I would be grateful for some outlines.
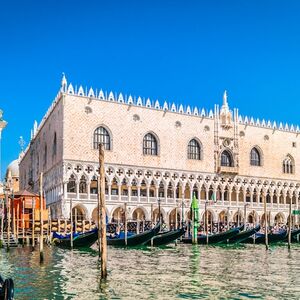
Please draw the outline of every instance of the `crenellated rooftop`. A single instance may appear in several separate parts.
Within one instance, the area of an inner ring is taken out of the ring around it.
[[[62,94],[73,95],[81,97],[86,97],[103,101],[111,101],[124,104],[159,110],[188,115],[198,116],[202,118],[206,118],[213,119],[216,115],[216,111],[219,111],[216,104],[214,112],[212,109],[208,110],[204,108],[192,107],[189,105],[170,103],[166,101],[160,103],[158,99],[154,101],[147,98],[143,98],[139,96],[125,95],[121,93],[118,94],[111,91],[106,93],[102,89],[98,90],[91,87],[89,89],[80,85],[79,87],[74,87],[72,83],[68,84],[64,73],[61,83],[61,88],[38,126],[35,120],[33,128],[31,131],[31,140],[33,140],[51,113]],[[238,115],[238,120],[239,124],[253,126],[275,130],[290,132],[298,134],[300,131],[299,125],[296,125],[273,121],[251,117]],[[227,102],[227,93],[226,95],[226,104]],[[28,146],[25,151],[27,153]]]

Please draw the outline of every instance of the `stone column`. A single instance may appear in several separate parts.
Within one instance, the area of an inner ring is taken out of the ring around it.
[[[236,205],[239,206],[239,193],[241,192],[237,191],[236,192]]]
[[[121,191],[122,183],[118,183],[118,201],[121,202]]]
[[[126,186],[128,187],[128,202],[132,201],[131,200],[131,185]]]
[[[79,200],[79,181],[76,181],[76,199]]]
[[[273,197],[274,195],[272,191],[270,193],[271,206],[273,209]]]
[[[176,187],[177,186],[173,187],[173,196],[175,202],[176,200]]]
[[[223,188],[221,191],[221,196],[222,206],[224,206],[224,199],[225,191]]]
[[[147,183],[146,189],[147,197],[147,201],[149,204],[150,200],[150,187]]]
[[[229,205],[231,208],[231,203],[232,193],[232,189],[230,189],[232,188],[228,189],[228,195],[229,201]]]
[[[157,198],[159,198],[159,186],[157,185],[155,185],[156,197]]]
[[[87,183],[87,199],[90,200],[90,186],[91,184],[90,179]]]
[[[167,203],[167,196],[168,186],[165,182],[164,189],[164,193],[165,203]]]
[[[250,194],[250,198],[251,208],[253,208],[253,191],[251,191]]]
[[[141,192],[141,185],[137,185],[137,190],[138,198],[138,202],[140,202],[141,198],[140,200]]]
[[[108,201],[111,201],[111,183],[108,183]]]

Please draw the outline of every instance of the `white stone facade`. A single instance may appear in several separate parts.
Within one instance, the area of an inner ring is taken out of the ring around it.
[[[120,217],[120,207],[127,203],[129,219],[150,219],[152,209],[157,215],[157,198],[161,199],[162,212],[166,221],[174,222],[175,206],[180,216],[183,201],[185,219],[188,218],[189,204],[194,192],[199,199],[201,212],[203,213],[205,201],[213,198],[208,207],[213,221],[224,220],[224,216],[228,216],[230,221],[244,218],[244,209],[248,222],[259,221],[263,214],[263,198],[266,197],[271,223],[287,221],[289,203],[292,202],[293,209],[298,209],[300,190],[300,146],[299,127],[280,124],[273,122],[240,116],[237,109],[230,111],[225,93],[221,109],[217,104],[210,112],[202,109],[179,106],[127,96],[85,90],[81,87],[77,90],[63,78],[61,89],[40,125],[33,130],[31,143],[25,152],[20,163],[20,187],[38,191],[38,174],[44,172],[44,187],[47,203],[55,217],[63,218],[69,216],[71,198],[74,206],[87,218],[95,217],[97,202],[95,180],[98,175],[98,150],[94,148],[94,131],[100,127],[105,128],[110,138],[110,150],[105,150],[106,188],[107,212],[109,219]],[[143,155],[143,139],[147,133],[151,133],[157,142],[157,155]],[[200,151],[198,159],[190,159],[188,155],[188,144],[193,139],[197,141]],[[260,158],[256,166],[250,158],[250,153],[254,147]],[[222,162],[221,156],[226,150],[231,161],[228,166]],[[74,186],[68,182],[74,179]]]

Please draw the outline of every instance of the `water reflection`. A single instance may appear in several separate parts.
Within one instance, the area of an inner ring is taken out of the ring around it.
[[[55,248],[45,248],[45,263],[40,265],[38,251],[33,251],[29,248],[11,249],[9,253],[4,250],[0,250],[0,272],[3,276],[15,278],[17,299],[150,299],[247,299],[251,298],[266,299],[300,299],[300,246],[295,244],[290,252],[286,246],[276,246],[265,252],[264,245],[230,246],[219,247],[190,245],[179,245],[175,247],[167,247],[163,249],[121,249],[109,248],[109,276],[107,282],[100,282],[100,276],[98,254],[95,250],[72,251]]]

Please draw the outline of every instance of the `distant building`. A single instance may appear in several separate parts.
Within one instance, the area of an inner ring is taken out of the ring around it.
[[[13,161],[8,165],[5,178],[5,181],[10,188],[11,188],[14,193],[18,191],[19,191],[19,159],[17,159]]]
[[[92,89],[74,88],[64,77],[60,91],[39,126],[34,125],[31,141],[20,162],[20,179],[21,189],[30,189],[34,192],[38,192],[40,171],[44,173],[44,188],[47,206],[51,208],[52,215],[60,218],[69,216],[71,198],[79,214],[85,218],[96,218],[97,212],[98,143],[103,142],[105,149],[106,194],[108,218],[116,220],[121,218],[123,205],[127,202],[129,219],[150,219],[152,209],[157,217],[157,199],[160,198],[164,218],[167,223],[174,223],[176,207],[180,219],[182,199],[184,203],[184,217],[189,218],[189,205],[194,193],[199,200],[202,218],[205,202],[208,201],[209,219],[215,222],[228,220],[235,222],[243,220],[245,208],[247,222],[253,223],[264,220],[263,199],[266,198],[271,224],[287,222],[289,202],[294,208],[298,208],[300,188],[300,129],[296,126],[240,116],[238,109],[230,110],[225,91],[222,106],[215,105],[214,109],[209,111],[195,107],[171,104],[119,94],[98,92]]]

